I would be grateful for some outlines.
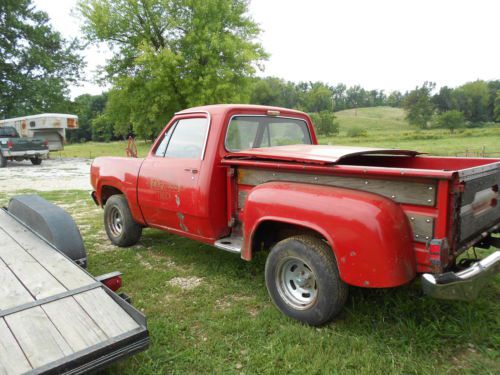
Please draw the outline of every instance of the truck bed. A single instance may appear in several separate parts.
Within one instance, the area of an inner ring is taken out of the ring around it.
[[[79,374],[100,368],[118,359],[146,348],[150,342],[144,316],[130,305],[17,220],[5,210],[0,210],[0,374]]]
[[[364,191],[384,196],[399,204],[408,218],[412,231],[418,272],[441,272],[452,264],[459,254],[480,241],[492,232],[500,231],[500,205],[496,203],[500,197],[498,187],[500,183],[500,160],[483,158],[459,158],[420,156],[415,151],[377,149],[342,146],[293,145],[245,150],[229,154],[221,163],[233,167],[236,178],[235,190],[237,218],[241,218],[247,197],[255,186],[273,181],[282,181],[331,186]],[[440,268],[432,268],[428,246],[431,240],[447,238],[450,252],[448,261],[444,261]]]

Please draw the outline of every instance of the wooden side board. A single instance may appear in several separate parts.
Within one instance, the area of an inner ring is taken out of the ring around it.
[[[246,168],[238,168],[237,183],[243,185],[255,186],[266,182],[277,181],[283,181],[316,184],[346,188],[365,191],[381,195],[389,198],[399,203],[413,204],[427,206],[434,206],[436,202],[436,188],[437,186],[435,181],[422,182],[369,178],[340,176],[293,172],[277,172],[269,170]]]

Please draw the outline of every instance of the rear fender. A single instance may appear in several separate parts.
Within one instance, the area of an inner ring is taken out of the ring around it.
[[[399,286],[412,280],[416,275],[416,261],[414,252],[410,225],[402,209],[394,202],[384,197],[375,194],[342,188],[286,182],[270,182],[256,186],[249,194],[245,203],[243,215],[244,229],[244,242],[242,250],[242,257],[250,260],[252,256],[252,238],[260,224],[268,220],[298,225],[315,231],[325,238],[333,250],[342,280],[353,286],[381,288]]]

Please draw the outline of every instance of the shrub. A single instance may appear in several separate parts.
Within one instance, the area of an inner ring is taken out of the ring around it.
[[[320,135],[330,136],[331,135],[338,135],[340,129],[340,125],[336,120],[334,113],[329,111],[320,111],[322,112],[310,114],[316,131]]]
[[[436,124],[438,127],[448,129],[452,133],[457,129],[465,127],[465,121],[463,113],[459,111],[455,110],[451,110],[442,113],[436,117]]]
[[[358,127],[353,127],[349,129],[348,128],[347,135],[349,137],[366,137],[368,134],[366,130],[362,128]]]

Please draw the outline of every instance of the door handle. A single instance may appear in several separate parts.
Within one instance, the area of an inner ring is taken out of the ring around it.
[[[198,169],[194,168],[185,168],[184,170],[187,172],[191,172],[192,174],[196,174],[198,173]]]

